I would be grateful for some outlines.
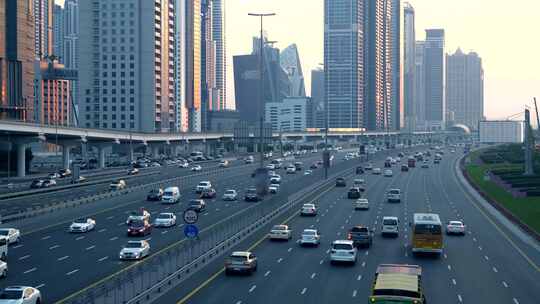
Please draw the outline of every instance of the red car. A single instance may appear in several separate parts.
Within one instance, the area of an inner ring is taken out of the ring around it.
[[[217,194],[215,190],[216,189],[211,188],[209,189],[207,189],[201,192],[200,198],[211,198],[209,199],[215,198]]]
[[[152,229],[152,225],[147,221],[132,221],[129,225],[127,232],[128,236],[144,236],[150,234]]]

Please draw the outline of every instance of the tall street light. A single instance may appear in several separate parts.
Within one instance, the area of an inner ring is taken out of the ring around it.
[[[248,13],[249,16],[260,17],[260,39],[259,62],[259,79],[260,83],[259,88],[259,124],[260,135],[259,140],[260,148],[260,167],[263,168],[264,166],[264,153],[263,149],[264,143],[263,135],[264,109],[264,76],[263,69],[264,65],[263,58],[264,54],[263,27],[263,18],[266,17],[275,16],[275,13]]]

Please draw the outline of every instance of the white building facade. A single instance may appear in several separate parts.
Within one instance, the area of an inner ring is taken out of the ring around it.
[[[305,131],[307,127],[307,111],[309,99],[305,97],[297,97],[295,98],[292,97],[283,99],[283,102],[271,102],[265,104],[265,122],[272,124],[272,130],[276,132],[298,132]]]

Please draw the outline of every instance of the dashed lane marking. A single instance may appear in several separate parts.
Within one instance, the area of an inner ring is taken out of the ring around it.
[[[281,263],[283,260],[284,259],[280,258],[277,260],[277,263]]]
[[[59,258],[58,257],[57,261],[61,261],[65,260],[69,258],[69,256],[64,256]]]
[[[317,273],[312,273],[311,277],[309,278],[314,279],[316,275],[316,274]]]
[[[357,290],[354,290],[352,294],[352,297],[356,297],[357,295]]]
[[[504,281],[502,281],[502,285],[506,288],[508,288],[509,287],[507,283]]]
[[[30,257],[32,255],[26,255],[21,257],[17,260],[21,260],[19,261],[24,260]]]
[[[76,241],[81,240],[85,238],[85,236],[80,236],[75,239]]]
[[[267,277],[271,272],[269,269],[264,275],[264,277]]]
[[[50,234],[49,236],[42,237],[41,240],[46,240],[51,238]]]
[[[303,288],[301,292],[301,295],[304,295],[306,293],[307,289],[308,288]]]
[[[515,298],[513,298],[513,301],[515,304],[519,304],[519,301]]]
[[[108,240],[112,241],[116,240],[119,238],[117,237],[113,237]]]
[[[97,260],[100,262],[101,262],[108,259],[110,257],[106,256],[104,257],[103,257]]]
[[[256,289],[256,285],[254,285],[249,289],[249,293],[251,293]]]
[[[496,273],[498,273],[498,269],[496,267],[492,267],[492,270]]]
[[[54,245],[50,247],[49,246],[49,250],[52,250],[60,247],[60,245]]]
[[[33,272],[37,270],[38,269],[34,267],[34,268],[29,269],[23,272],[23,274],[27,274]]]
[[[93,245],[88,247],[84,250],[88,250],[86,251],[91,250],[95,248],[97,246]]]
[[[101,229],[97,232],[100,233],[105,232],[107,229],[103,228],[104,229]]]
[[[464,301],[463,300],[460,294],[457,295],[457,296],[460,303]]]
[[[79,270],[80,269],[75,269],[65,274],[68,276],[70,276],[78,272]]]
[[[456,285],[457,284],[455,279],[453,277],[452,280],[453,285]]]
[[[357,277],[357,281],[360,281],[362,279],[362,275],[360,273]]]
[[[36,285],[35,288],[38,289],[39,289],[45,286],[45,285],[43,282],[42,284]]]

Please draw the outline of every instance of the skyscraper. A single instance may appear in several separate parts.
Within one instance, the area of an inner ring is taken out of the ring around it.
[[[35,34],[34,29],[32,0],[9,0],[5,1],[0,1],[0,93],[0,119],[11,119],[28,121],[33,119],[34,87],[34,69],[35,47],[34,42]]]
[[[414,130],[420,131],[424,131],[427,129],[426,118],[425,85],[425,76],[424,55],[424,51],[425,41],[416,41],[415,46],[414,69],[414,86],[413,95],[415,115],[414,126],[415,124]]]
[[[312,105],[313,114],[312,112],[313,120],[313,125],[307,127],[314,128],[325,128],[325,104],[324,100],[325,96],[324,75],[324,69],[319,68],[311,71],[311,93]]]
[[[202,82],[201,59],[202,61],[201,30],[201,0],[186,0],[185,13],[185,75],[185,101],[188,114],[188,130],[195,132],[200,132],[202,127],[201,124]]]
[[[298,51],[296,44],[292,44],[280,52],[280,62],[281,66],[288,76],[291,84],[289,96],[292,97],[306,97],[305,90],[304,78]]]
[[[404,35],[403,39],[404,43],[404,79],[403,96],[405,123],[405,130],[412,131],[416,129],[415,123],[417,114],[416,105],[414,81],[415,73],[415,42],[415,13],[414,9],[410,3],[406,2],[404,5]]]
[[[484,111],[484,92],[483,88],[484,82],[484,75],[482,65],[482,60],[477,53],[473,52],[466,54],[461,51],[461,49],[457,49],[455,53],[451,55],[446,55],[446,111],[452,114],[453,120],[448,123],[462,124],[466,125],[472,130],[478,129],[478,122],[483,119]]]
[[[328,116],[328,123],[330,128],[365,128],[371,130],[385,130],[398,127],[400,123],[399,119],[401,102],[399,85],[400,77],[400,34],[401,29],[399,11],[399,1],[389,0],[360,1],[355,0],[325,0],[325,97]]]
[[[78,64],[79,56],[79,7],[78,0],[66,0],[64,3],[63,17],[64,25],[64,34],[63,53],[59,55],[62,56],[62,63],[64,63],[65,67],[71,69],[78,69],[79,63]]]
[[[54,0],[34,0],[33,9],[34,21],[35,39],[33,40],[35,43],[35,58],[40,59],[53,54],[53,12]]]
[[[425,117],[428,129],[433,130],[437,130],[444,129],[446,117],[445,92],[445,70],[444,47],[444,29],[426,29],[426,39],[424,49],[424,68],[425,98]]]
[[[403,74],[402,68],[404,53],[403,49],[404,45],[403,37],[404,35],[404,19],[402,11],[401,0],[392,0],[391,5],[392,5],[390,18],[391,22],[391,39],[390,43],[392,48],[391,59],[391,72],[392,76],[391,91],[391,123],[388,128],[395,130],[401,130],[404,126],[404,115],[403,92],[402,82],[403,78]]]
[[[225,27],[225,11],[224,0],[212,0],[212,39],[215,43],[215,86],[219,93],[219,103],[217,109],[219,110],[223,110],[227,108],[227,67]]]
[[[365,9],[363,1],[351,0],[324,0],[324,20],[325,24],[324,37],[325,94],[328,124],[329,128],[364,128],[367,122],[364,115],[367,109],[364,88],[366,84],[365,73],[366,69],[364,52],[365,44]]]
[[[175,51],[174,55],[175,61],[175,79],[174,77],[175,85],[176,117],[176,129],[181,132],[186,132],[189,130],[188,111],[186,103],[186,81],[187,77],[186,70],[186,21],[186,0],[175,0]]]
[[[201,73],[202,71],[201,79],[202,81],[201,86],[203,89],[202,94],[201,117],[201,130],[205,131],[209,129],[209,121],[207,115],[208,111],[214,111],[219,110],[221,105],[219,89],[216,86],[216,43],[213,39],[213,8],[213,2],[210,0],[201,0],[201,16],[202,20],[201,27]]]
[[[64,44],[64,12],[63,8],[59,5],[55,4],[53,11],[53,54],[58,57],[58,62],[63,62]]]
[[[80,118],[82,126],[87,127],[110,129],[130,130],[142,132],[168,132],[175,129],[176,117],[176,104],[174,98],[174,0],[150,1],[110,0],[93,0],[79,2],[80,16],[80,27],[85,30],[80,32],[80,70]]]

